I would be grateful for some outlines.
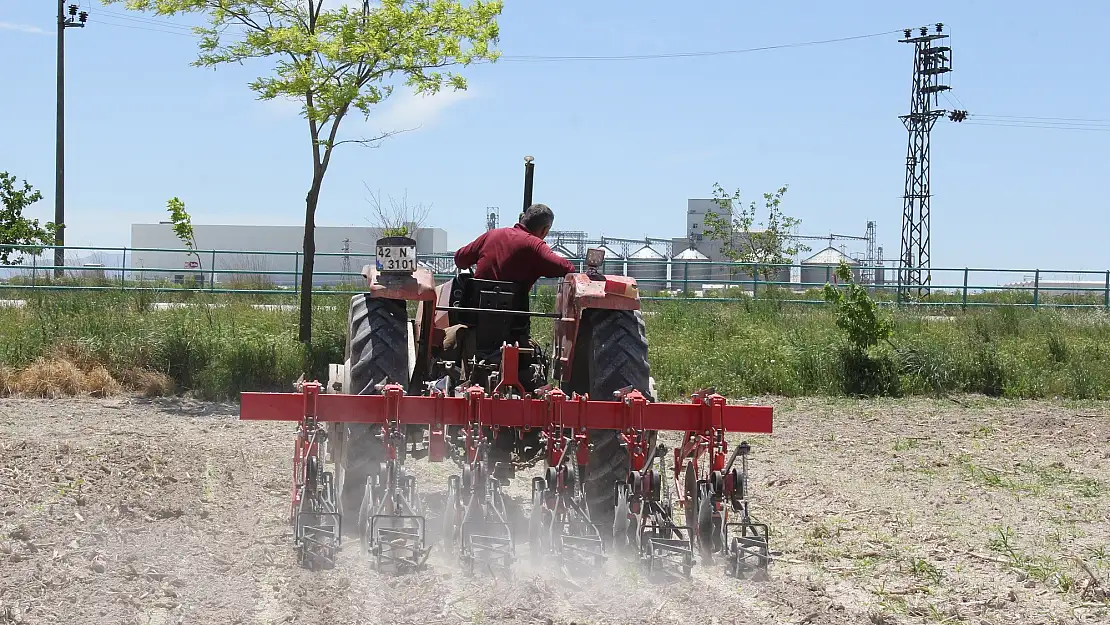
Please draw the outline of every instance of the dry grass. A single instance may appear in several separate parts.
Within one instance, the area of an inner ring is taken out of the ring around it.
[[[56,398],[83,395],[101,398],[117,395],[125,390],[137,392],[145,397],[159,397],[175,394],[174,379],[163,373],[139,369],[129,369],[118,379],[105,367],[88,358],[81,358],[82,351],[65,349],[58,350],[78,357],[77,361],[58,356],[38,359],[25,369],[19,370],[6,365],[0,365],[0,397],[16,396],[48,398]]]
[[[16,376],[15,391],[19,394],[37,397],[54,398],[82,394],[85,386],[85,374],[71,361],[59,358],[37,360]]]
[[[163,373],[139,369],[131,369],[124,374],[124,382],[129,389],[140,393],[145,397],[158,397],[172,395],[175,390],[175,384],[171,377]]]
[[[5,365],[0,365],[0,397],[5,397],[12,394],[16,379],[16,373],[14,369]]]
[[[38,359],[25,369],[18,371],[8,366],[0,366],[0,396],[15,395],[48,398],[54,398],[84,395],[96,397],[106,397],[118,394],[124,389],[123,385],[104,367],[85,360],[86,366],[82,367],[68,358],[55,357]],[[141,392],[148,397],[172,393],[172,382],[164,374],[142,371],[132,376],[128,387]]]
[[[84,391],[95,397],[105,397],[117,394],[121,391],[121,386],[104,367],[97,366],[85,374],[84,387]]]

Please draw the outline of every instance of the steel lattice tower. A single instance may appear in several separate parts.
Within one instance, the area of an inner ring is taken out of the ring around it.
[[[917,295],[926,295],[931,280],[930,261],[930,134],[935,122],[947,112],[937,107],[938,95],[952,87],[941,83],[945,75],[951,71],[951,47],[933,44],[949,36],[942,33],[943,25],[938,23],[933,34],[928,27],[920,27],[918,36],[913,36],[912,29],[906,29],[900,42],[914,44],[914,72],[910,114],[900,116],[909,134],[906,161],[906,173],[898,279],[901,292],[906,295],[916,290]]]

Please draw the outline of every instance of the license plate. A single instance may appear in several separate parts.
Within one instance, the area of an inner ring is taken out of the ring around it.
[[[416,246],[377,246],[376,257],[377,268],[379,271],[392,272],[406,272],[410,273],[416,270],[417,266],[416,253]]]

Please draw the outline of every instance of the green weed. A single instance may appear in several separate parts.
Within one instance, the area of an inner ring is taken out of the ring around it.
[[[926,560],[919,558],[913,558],[910,563],[910,571],[913,575],[931,582],[934,584],[939,584],[943,578],[943,572],[934,565]]]
[[[893,448],[897,452],[918,448],[921,442],[921,439],[915,438],[900,438],[895,441]]]

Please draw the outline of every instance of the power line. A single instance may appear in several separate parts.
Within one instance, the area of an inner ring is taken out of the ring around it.
[[[554,56],[532,55],[506,55],[499,57],[498,61],[523,62],[601,61],[621,61],[720,56],[821,45],[880,37],[900,32],[900,30],[892,30],[883,32],[828,39],[763,46],[739,49],[708,51],[695,51],[649,54],[624,55]]]
[[[1019,128],[1059,130],[1074,130],[1081,131],[1110,132],[1110,127],[1078,126],[1056,125],[1030,124],[1023,124],[1007,123],[984,121],[970,121],[962,122],[967,125],[990,126],[998,127]]]
[[[98,9],[94,14],[100,16],[107,16],[116,19],[130,21],[163,27],[190,30],[194,27],[167,21],[154,19],[122,13]]]
[[[1038,122],[1051,123],[1070,123],[1102,125],[1110,125],[1110,120],[1104,119],[1080,118],[1046,117],[1023,116],[998,115],[974,113],[972,117],[995,121],[1009,121],[1025,123],[1027,119],[1030,123]]]
[[[526,63],[613,61],[625,61],[707,57],[733,55],[840,43],[886,36],[901,31],[893,30],[882,32],[808,41],[735,49],[704,51],[685,51],[665,53],[619,55],[504,55],[499,57],[498,61]],[[118,13],[100,10],[97,14],[105,14],[112,19],[131,20],[143,26],[127,26],[118,22],[110,25],[158,32],[199,37],[194,33],[175,32],[164,28],[183,29],[191,29],[192,27]],[[147,28],[153,26],[159,28]]]
[[[153,28],[149,28],[142,26],[125,24],[106,21],[97,21],[97,25],[116,27],[153,32],[189,37],[194,38],[199,38],[200,36],[193,33],[190,33]]]

